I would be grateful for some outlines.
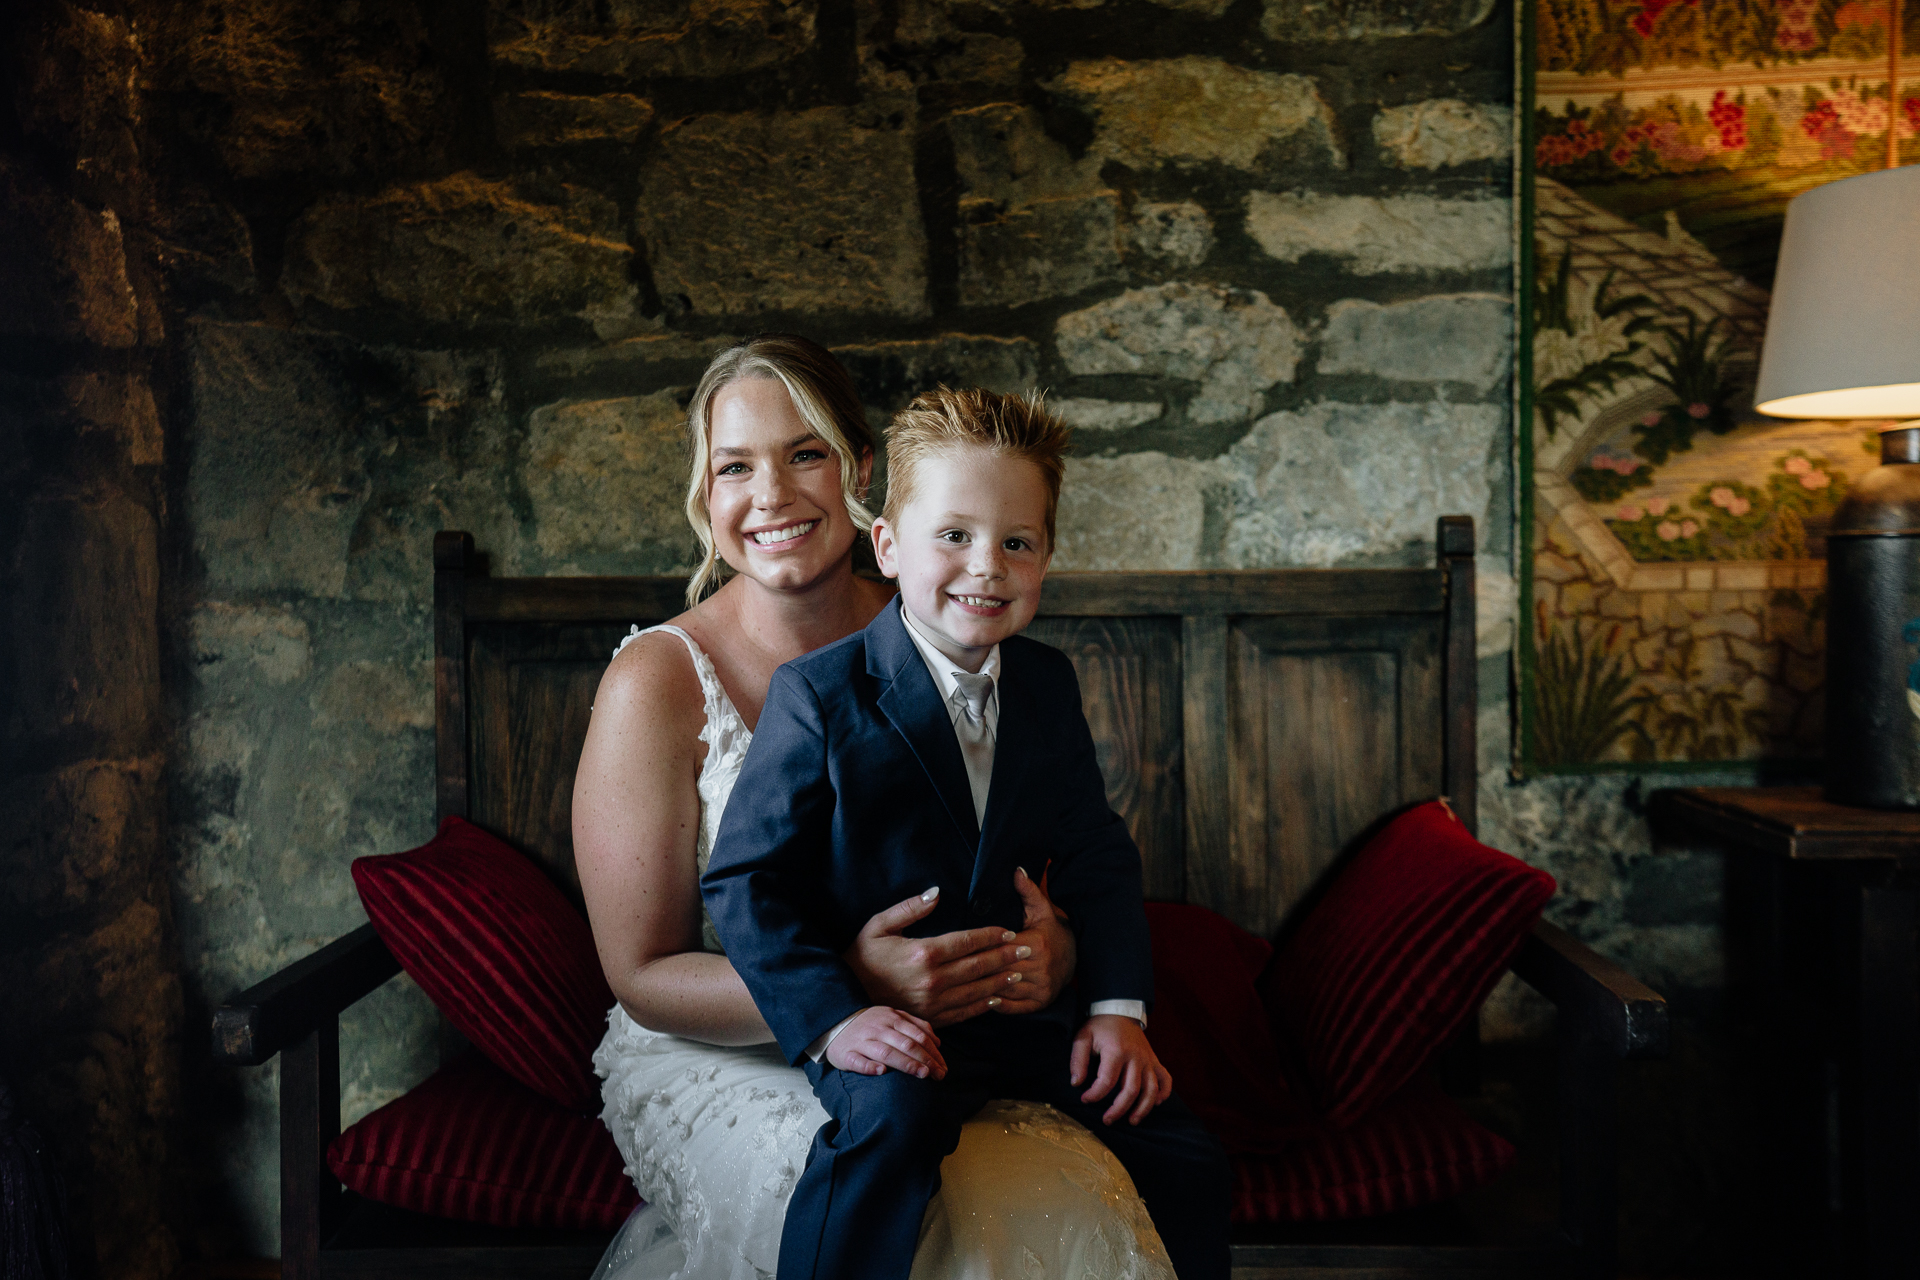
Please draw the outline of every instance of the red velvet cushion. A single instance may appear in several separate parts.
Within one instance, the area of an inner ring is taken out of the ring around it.
[[[355,859],[351,873],[372,923],[403,967],[459,1032],[515,1079],[565,1107],[585,1111],[597,1108],[599,1089],[590,1063],[613,1002],[585,919],[531,861],[484,830],[450,815],[430,843],[408,852]]]
[[[1292,1139],[1316,1129],[1319,1117],[1289,1088],[1267,1014],[1254,984],[1271,956],[1271,945],[1204,907],[1150,902],[1146,907],[1152,942],[1156,994],[1147,1032],[1155,1051],[1174,1078],[1175,1092],[1231,1153],[1280,1151]]]
[[[1490,1182],[1513,1164],[1516,1152],[1510,1143],[1472,1120],[1437,1088],[1430,1075],[1421,1075],[1349,1128],[1323,1127],[1315,1136],[1292,1145],[1281,1156],[1235,1156],[1232,1216],[1235,1222],[1308,1221],[1355,1217],[1398,1211],[1446,1199]]]
[[[465,1054],[411,1091],[347,1128],[328,1148],[327,1164],[344,1185],[369,1199],[423,1213],[499,1226],[610,1230],[622,1223],[639,1201],[612,1138],[598,1120],[572,1112],[527,1089],[477,1054]]]
[[[1262,985],[1277,1028],[1299,1046],[1323,1112],[1334,1124],[1350,1124],[1414,1077],[1483,1000],[1533,925],[1556,886],[1551,876],[1474,840],[1444,804],[1430,801],[1399,816],[1358,852],[1284,945]]]

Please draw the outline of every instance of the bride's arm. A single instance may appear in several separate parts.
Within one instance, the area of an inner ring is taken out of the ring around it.
[[[616,998],[635,1021],[648,1028],[717,1044],[760,1044],[773,1038],[744,984],[725,957],[701,950],[701,901],[695,860],[701,808],[696,787],[705,715],[700,685],[685,650],[670,634],[636,640],[613,662],[599,687],[576,778],[572,822],[576,863],[601,964]]]

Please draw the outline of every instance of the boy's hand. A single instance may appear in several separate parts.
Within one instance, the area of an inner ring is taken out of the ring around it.
[[[938,1048],[939,1040],[928,1023],[916,1017],[885,1006],[875,1005],[862,1011],[830,1042],[823,1056],[834,1068],[875,1077],[890,1068],[921,1078],[943,1079],[948,1070]]]
[[[1070,1084],[1079,1085],[1086,1077],[1090,1055],[1099,1058],[1098,1075],[1080,1099],[1088,1104],[1101,1100],[1119,1084],[1120,1088],[1102,1119],[1107,1125],[1124,1115],[1130,1124],[1139,1125],[1155,1107],[1172,1095],[1171,1074],[1160,1064],[1141,1026],[1131,1018],[1115,1015],[1091,1016],[1074,1037],[1070,1059]]]

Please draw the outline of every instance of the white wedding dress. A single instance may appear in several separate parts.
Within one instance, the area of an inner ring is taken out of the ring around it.
[[[775,1045],[722,1048],[644,1029],[616,1005],[593,1063],[603,1082],[603,1115],[645,1204],[630,1217],[602,1260],[593,1280],[766,1280],[775,1273],[784,1211],[817,1129],[828,1119],[802,1072],[786,1063]],[[1086,1129],[1047,1105],[993,1101],[964,1126],[958,1147],[942,1164],[942,1185],[923,1221],[911,1280],[1174,1280],[1171,1264],[1132,1183],[1117,1158]],[[704,873],[724,808],[752,737],[700,647],[678,627],[661,626],[687,644],[705,696],[707,753],[697,785],[702,807],[696,862]],[[703,946],[722,950],[703,912]],[[647,633],[636,628],[620,647]]]

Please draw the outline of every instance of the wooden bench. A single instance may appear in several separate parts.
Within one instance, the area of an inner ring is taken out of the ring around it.
[[[1464,516],[1441,519],[1434,568],[1053,574],[1031,633],[1073,657],[1114,808],[1126,818],[1142,852],[1148,898],[1203,904],[1264,937],[1277,933],[1330,865],[1383,814],[1443,794],[1471,830],[1477,805],[1473,525]],[[537,858],[578,901],[570,831],[571,785],[592,699],[610,653],[632,624],[648,625],[681,612],[684,582],[676,577],[492,579],[466,533],[440,533],[435,544],[435,659],[438,813],[465,816]],[[255,1065],[281,1054],[282,1274],[289,1280],[326,1276],[588,1276],[605,1238],[496,1231],[414,1220],[346,1196],[323,1164],[326,1147],[339,1132],[338,1012],[395,975],[398,964],[366,925],[236,997],[214,1015],[216,1058]],[[1614,1074],[1618,1061],[1665,1053],[1667,1016],[1661,997],[1559,929],[1541,923],[1512,967],[1557,1007],[1560,1229],[1526,1248],[1237,1244],[1236,1275],[1612,1275],[1616,1232]],[[1471,1043],[1455,1055],[1453,1077],[1471,1060]]]

